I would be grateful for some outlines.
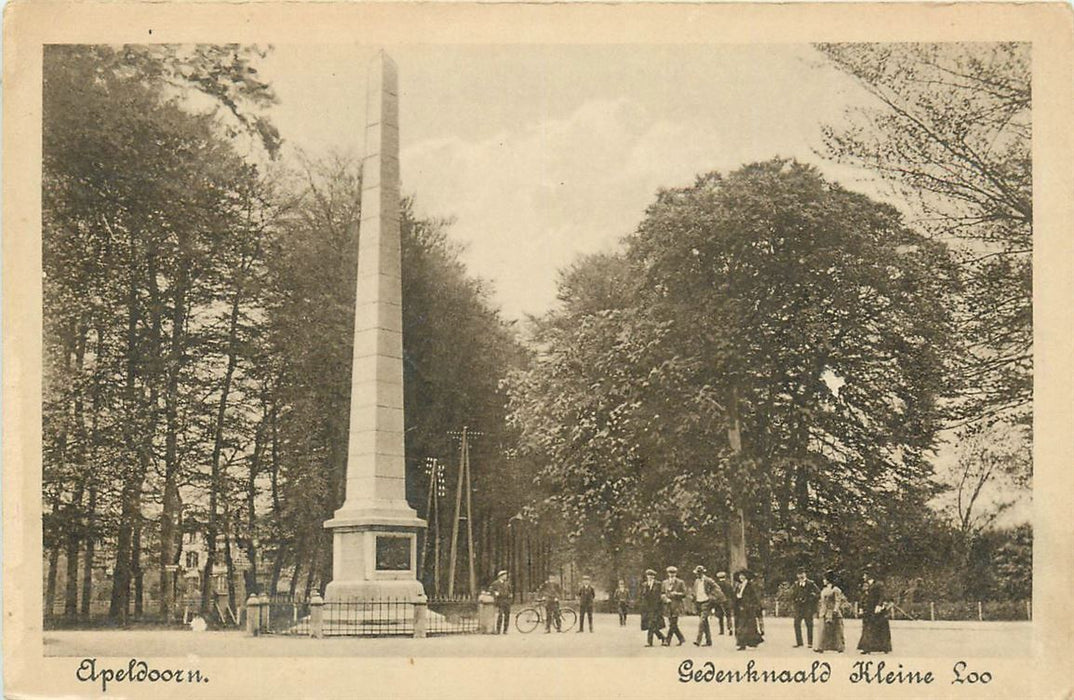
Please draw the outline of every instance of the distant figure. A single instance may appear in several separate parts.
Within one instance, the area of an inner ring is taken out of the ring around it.
[[[502,628],[502,634],[507,634],[508,630],[513,592],[508,579],[508,573],[505,569],[497,573],[497,577],[489,587],[489,592],[493,594],[497,611],[496,625],[494,634],[500,634]]]
[[[798,569],[796,576],[796,580],[792,588],[794,612],[794,629],[796,641],[795,647],[802,647],[802,621],[806,625],[808,646],[813,647],[813,618],[816,613],[820,592],[814,582],[808,579],[805,569]]]
[[[696,610],[699,620],[697,636],[694,642],[694,646],[711,646],[712,642],[709,616],[713,605],[724,596],[714,580],[708,576],[704,567],[698,564],[694,570],[693,594]]]
[[[763,642],[763,636],[759,628],[758,620],[762,613],[760,594],[756,589],[756,585],[752,580],[752,574],[744,569],[735,574],[736,582],[733,602],[735,614],[735,631],[737,650],[743,650],[748,647],[753,648]]]
[[[842,608],[846,601],[841,589],[836,585],[835,574],[831,571],[827,571],[824,575],[823,580],[824,586],[820,592],[819,605],[819,614],[822,624],[819,640],[814,650],[818,653],[829,651],[843,652],[845,648]]]
[[[667,634],[663,642],[664,646],[670,646],[672,637],[676,637],[680,646],[684,643],[685,639],[678,626],[678,618],[684,611],[684,600],[686,596],[686,589],[685,582],[677,577],[677,566],[667,566],[667,577],[662,584],[662,594],[668,618],[668,629]]]
[[[857,646],[861,653],[866,654],[873,652],[889,653],[892,649],[889,620],[889,608],[885,590],[882,584],[876,580],[871,572],[867,570],[863,575],[863,584],[860,604],[862,609],[862,634]]]
[[[613,599],[616,604],[618,612],[620,626],[626,626],[630,599],[630,595],[624,580],[620,579],[616,590],[613,595]]]
[[[718,601],[714,608],[714,613],[717,618],[719,623],[720,635],[725,635],[725,628],[724,623],[726,618],[726,626],[727,634],[734,634],[733,621],[733,602],[735,595],[734,587],[727,575],[723,570],[716,573],[716,583],[723,594],[724,598],[722,602]]]
[[[582,583],[578,591],[579,605],[579,633],[584,632],[585,622],[588,615],[590,633],[593,633],[593,615],[595,596],[595,590],[591,584],[591,580],[588,575],[584,575],[582,579]]]
[[[665,638],[661,631],[665,625],[662,613],[663,604],[662,584],[656,580],[656,572],[649,568],[645,573],[646,580],[641,584],[639,598],[641,617],[641,629],[647,632],[647,646],[652,647],[654,635],[663,644]]]
[[[546,626],[545,633],[550,633],[553,623],[557,631],[562,631],[562,619],[561,619],[559,602],[562,596],[562,590],[554,574],[549,574],[547,581],[542,584],[538,590],[538,597],[545,607],[546,618],[545,619]]]

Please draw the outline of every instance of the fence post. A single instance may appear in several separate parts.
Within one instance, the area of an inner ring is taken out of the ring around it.
[[[780,600],[776,599],[775,604],[775,617],[779,617],[779,601]]]
[[[1028,600],[1025,601],[1025,606],[1026,610],[1027,620],[1032,620],[1031,607],[1031,602]]]
[[[414,604],[414,617],[413,634],[414,638],[425,638],[427,633],[427,625],[428,621],[427,614],[427,597],[421,594]]]
[[[983,621],[983,615],[982,602],[978,601],[977,607],[978,609],[978,615],[979,621]]]
[[[314,593],[309,602],[310,608],[310,634],[312,638],[323,638],[323,612],[324,600],[318,593]]]
[[[930,619],[931,621],[935,621],[936,617],[935,616],[935,605],[934,601],[929,603],[930,609]]]
[[[256,594],[251,594],[246,601],[246,628],[247,636],[258,636],[260,629],[260,602]]]
[[[259,628],[261,632],[267,632],[270,627],[271,608],[269,596],[263,593],[259,597],[259,605],[260,609],[259,622]]]

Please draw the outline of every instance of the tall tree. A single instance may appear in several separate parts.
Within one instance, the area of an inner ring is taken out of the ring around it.
[[[542,352],[534,368],[512,380],[513,419],[520,428],[524,447],[548,460],[544,476],[568,520],[581,528],[598,528],[607,541],[666,542],[683,548],[744,518],[761,560],[768,559],[769,532],[815,520],[869,519],[879,502],[929,489],[929,454],[942,416],[938,400],[944,389],[948,318],[943,303],[953,279],[945,248],[906,229],[893,209],[824,181],[811,167],[775,159],[747,166],[725,177],[715,173],[701,176],[692,187],[661,191],[620,259],[595,258],[570,273],[561,288],[566,303],[537,326],[536,341]]]
[[[1014,420],[1029,426],[1032,416],[1032,213],[1031,124],[1032,110],[1030,46],[1024,43],[951,43],[943,44],[822,44],[817,47],[833,64],[853,77],[874,98],[868,105],[847,111],[847,125],[830,125],[823,129],[829,154],[835,159],[872,168],[918,206],[922,226],[933,236],[950,243],[960,262],[965,289],[958,299],[958,336],[966,341],[961,361],[960,425],[991,420]]]

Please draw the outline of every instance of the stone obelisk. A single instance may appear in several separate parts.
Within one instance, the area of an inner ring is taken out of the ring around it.
[[[361,213],[351,386],[349,437],[345,503],[324,526],[333,532],[333,579],[326,591],[327,600],[394,598],[417,599],[425,594],[417,576],[417,534],[426,524],[407,503],[404,446],[400,222],[400,185],[397,68],[392,60],[381,50],[370,65],[366,109],[365,154],[362,164]]]

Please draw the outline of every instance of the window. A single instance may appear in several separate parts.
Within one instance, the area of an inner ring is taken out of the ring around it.
[[[186,568],[190,569],[194,569],[198,568],[199,553],[195,551],[191,551],[186,553]]]

